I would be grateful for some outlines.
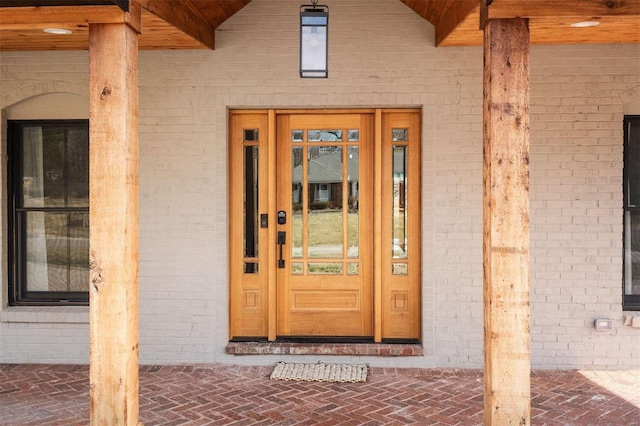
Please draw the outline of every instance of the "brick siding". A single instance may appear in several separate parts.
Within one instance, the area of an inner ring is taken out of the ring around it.
[[[285,0],[254,0],[220,27],[216,34],[216,50],[140,52],[140,363],[224,363],[267,364],[283,356],[235,356],[225,353],[228,338],[227,179],[227,109],[235,107],[423,107],[423,357],[365,358],[373,366],[478,368],[482,366],[482,47],[434,48],[434,28],[397,0],[370,1],[363,13],[361,0],[326,0],[331,9],[329,79],[315,80],[298,78],[298,3]],[[534,368],[637,368],[640,355],[640,330],[622,325],[622,96],[640,85],[640,45],[574,45],[531,47],[531,355]],[[6,263],[5,259],[0,324],[0,362],[88,363],[88,326],[52,312],[22,314],[20,308],[6,309]],[[88,52],[8,52],[0,54],[0,107],[5,108],[32,96],[59,91],[81,93],[87,82]],[[614,319],[614,330],[596,333],[591,323],[598,316]],[[2,258],[6,259],[6,231],[3,227]],[[291,354],[290,360],[308,359]]]

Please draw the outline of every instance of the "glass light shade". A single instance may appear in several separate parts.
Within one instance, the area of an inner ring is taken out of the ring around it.
[[[598,26],[600,23],[597,21],[580,21],[582,22],[577,22],[570,24],[571,27],[576,28],[585,28]]]
[[[328,76],[328,8],[325,6],[320,6],[312,9],[308,8],[302,9],[300,16],[300,77],[325,78]]]
[[[67,29],[59,28],[46,28],[42,31],[49,34],[58,35],[67,35],[72,34],[72,31]]]

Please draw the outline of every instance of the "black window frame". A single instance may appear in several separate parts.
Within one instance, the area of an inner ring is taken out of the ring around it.
[[[20,211],[37,211],[69,213],[80,212],[89,214],[89,206],[83,207],[58,207],[18,208],[19,197],[21,192],[16,185],[21,185],[22,162],[20,158],[20,144],[22,140],[22,128],[38,126],[52,128],[59,127],[85,127],[88,135],[89,127],[89,120],[83,119],[59,119],[54,120],[8,120],[7,125],[7,195],[8,225],[8,296],[9,306],[89,306],[89,291],[27,291],[26,282],[24,278],[26,268],[24,243],[27,230],[21,225]],[[90,160],[87,155],[87,167]]]
[[[629,182],[631,162],[629,158],[629,150],[627,147],[630,141],[631,126],[634,126],[635,131],[640,131],[640,115],[626,115],[623,120],[624,132],[624,142],[623,149],[624,153],[623,174],[623,189],[624,193],[623,198],[623,272],[622,288],[623,304],[623,310],[630,311],[640,311],[640,294],[626,295],[626,278],[627,244],[627,212],[632,216],[640,216],[640,206],[630,205],[629,198],[630,191],[629,186]],[[637,164],[636,167],[640,168],[640,164]]]

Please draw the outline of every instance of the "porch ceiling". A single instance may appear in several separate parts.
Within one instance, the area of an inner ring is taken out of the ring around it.
[[[121,20],[128,3],[139,3],[142,7],[142,33],[139,38],[139,48],[144,49],[176,49],[215,48],[215,29],[252,0],[19,0],[1,0],[0,5],[0,50],[71,50],[88,49],[88,24]],[[640,0],[517,0],[493,0],[481,15],[481,2],[491,0],[399,0],[436,27],[436,46],[482,45],[481,18],[504,18],[525,17],[530,18],[531,43],[538,44],[615,43],[640,43]],[[42,31],[49,26],[73,30],[71,35],[50,35]],[[581,21],[598,21],[600,26],[585,28],[571,28],[570,24]],[[375,0],[369,0],[367,7],[375,6]],[[300,0],[301,4],[311,3],[306,0]]]
[[[453,0],[400,0],[436,27],[436,46],[452,46],[481,45],[483,36],[480,26],[481,19],[514,18],[529,18],[531,44],[640,43],[640,0]],[[597,21],[601,25],[585,28],[572,28],[570,24],[585,21]],[[481,18],[481,1],[491,3],[486,8],[488,16]]]

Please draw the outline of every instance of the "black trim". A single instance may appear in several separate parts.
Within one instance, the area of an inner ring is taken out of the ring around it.
[[[394,338],[383,338],[381,343],[392,344],[420,344],[420,343],[419,339],[414,339]]]
[[[14,306],[57,306],[62,305],[87,306],[89,301],[89,291],[27,291],[25,278],[26,270],[26,249],[24,245],[26,238],[26,227],[22,223],[24,216],[27,212],[66,213],[71,214],[76,213],[89,214],[89,207],[53,207],[19,208],[22,204],[20,187],[22,170],[22,162],[20,158],[20,149],[22,140],[21,131],[24,127],[40,126],[50,128],[62,128],[85,127],[88,135],[89,120],[15,120],[7,122],[7,186],[8,240],[8,272],[9,284],[8,289],[9,305]]]
[[[246,337],[235,337],[230,339],[229,342],[239,343],[243,343],[256,342],[256,343],[261,342],[268,342],[268,337],[253,337],[250,336]]]
[[[624,216],[623,221],[624,225],[623,232],[623,261],[622,298],[623,310],[632,311],[640,311],[640,294],[633,294],[629,295],[625,294],[625,290],[626,255],[627,250],[626,243],[627,237],[626,233],[627,225],[627,212],[632,216],[640,216],[640,205],[630,205],[629,194],[629,181],[631,177],[631,168],[633,168],[637,179],[640,169],[640,164],[631,164],[630,151],[627,147],[631,142],[630,128],[633,127],[635,132],[640,133],[640,115],[624,116],[623,127],[624,125],[624,145],[623,188]]]

